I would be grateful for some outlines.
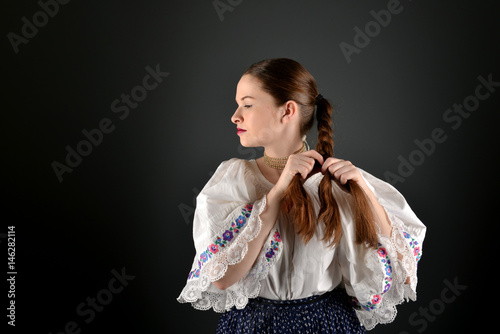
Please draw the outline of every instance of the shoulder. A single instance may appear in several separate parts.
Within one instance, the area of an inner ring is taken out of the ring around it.
[[[225,184],[231,184],[236,185],[242,182],[245,182],[248,177],[249,171],[251,167],[250,164],[251,162],[248,160],[236,158],[231,158],[220,163],[215,172],[207,184],[206,187],[207,189],[216,185]]]
[[[237,158],[231,158],[220,163],[219,167],[217,168],[223,168],[221,169],[228,168],[246,168],[249,163],[249,160]]]
[[[214,174],[202,190],[199,196],[200,200],[203,198],[211,199],[219,203],[224,201],[235,202],[244,202],[248,203],[257,198],[261,193],[258,183],[255,179],[255,174],[251,165],[252,161],[236,158],[221,162]]]
[[[237,158],[232,158],[221,162],[213,176],[217,175],[222,176],[228,177],[237,175],[240,173],[245,173],[250,167],[250,161],[248,160]]]

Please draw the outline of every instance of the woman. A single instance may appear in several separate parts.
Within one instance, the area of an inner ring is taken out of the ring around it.
[[[237,86],[236,99],[238,106],[231,120],[235,125],[242,145],[246,147],[264,146],[264,156],[255,160],[231,159],[222,163],[198,196],[193,228],[196,255],[186,285],[177,300],[202,310],[212,309],[222,313],[216,333],[363,333],[378,324],[392,322],[396,315],[396,305],[407,299],[416,300],[417,266],[426,229],[397,190],[387,183],[354,166],[351,162],[333,157],[331,106],[318,92],[314,78],[301,64],[289,59],[270,59],[253,64],[241,78]],[[317,119],[318,139],[316,150],[309,150],[304,137],[314,124]]]

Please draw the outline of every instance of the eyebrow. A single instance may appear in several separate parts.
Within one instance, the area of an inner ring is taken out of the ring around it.
[[[249,96],[245,96],[240,99],[243,100],[247,98],[256,99],[253,97]]]

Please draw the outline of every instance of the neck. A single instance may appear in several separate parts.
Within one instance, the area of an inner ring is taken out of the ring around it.
[[[287,142],[285,141],[276,145],[271,145],[264,147],[264,150],[266,154],[270,157],[277,158],[287,157],[303,147],[303,143],[302,139],[298,139],[293,141]]]
[[[300,147],[300,148],[285,156],[275,157],[269,156],[265,150],[264,153],[264,161],[267,166],[274,169],[279,170],[283,170],[285,166],[287,163],[288,158],[290,154],[295,154],[303,152],[307,149],[305,144],[303,141]]]

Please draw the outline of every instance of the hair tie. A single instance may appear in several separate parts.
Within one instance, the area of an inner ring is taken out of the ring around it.
[[[315,100],[315,105],[318,105],[319,103],[323,98],[324,97],[320,94],[319,93]]]

